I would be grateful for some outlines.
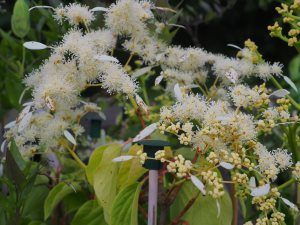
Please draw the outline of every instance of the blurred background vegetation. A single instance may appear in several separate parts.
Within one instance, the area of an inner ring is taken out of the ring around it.
[[[270,38],[267,28],[268,25],[273,24],[278,16],[274,8],[282,2],[287,2],[289,1],[267,0],[168,0],[157,0],[156,4],[162,6],[171,6],[180,12],[178,23],[184,25],[187,29],[179,29],[173,41],[174,45],[202,47],[207,50],[216,53],[222,53],[233,57],[237,50],[227,46],[229,43],[242,46],[245,40],[249,38],[258,44],[260,51],[267,61],[280,61],[284,66],[284,70],[287,75],[292,77],[299,88],[300,84],[299,71],[300,58],[295,50],[289,47],[283,42],[277,39]],[[56,6],[62,3],[65,4],[75,1],[65,0],[21,0],[26,4],[14,8],[16,1],[12,0],[0,0],[0,117],[2,132],[4,124],[10,120],[15,115],[12,110],[19,110],[21,107],[19,99],[25,89],[22,83],[22,78],[40,64],[49,54],[47,50],[38,52],[30,51],[25,51],[21,44],[25,41],[33,40],[48,44],[52,44],[61,39],[61,35],[66,30],[56,24],[51,17],[51,12],[46,10],[35,10],[29,13],[27,11],[29,7],[36,5],[47,5]],[[107,6],[115,1],[91,0],[78,1],[79,2],[91,6]],[[25,92],[24,98],[28,98],[31,93]],[[98,22],[101,23],[101,17]]]

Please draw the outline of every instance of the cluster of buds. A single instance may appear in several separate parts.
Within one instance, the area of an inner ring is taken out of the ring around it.
[[[161,162],[165,162],[166,161],[165,156],[166,156],[165,151],[166,150],[160,150],[155,153],[155,158],[156,160],[160,160]]]
[[[273,26],[268,26],[268,30],[270,31],[270,35],[273,37],[277,37],[287,42],[289,47],[290,46],[292,47],[299,43],[298,36],[300,34],[300,30],[298,28],[300,24],[300,20],[298,16],[294,15],[296,10],[297,12],[299,9],[300,4],[298,0],[294,0],[293,4],[289,5],[282,3],[280,7],[275,8],[278,13],[282,16],[282,22],[290,24],[291,29],[288,31],[287,35],[282,34],[282,28],[277,21]]]
[[[161,134],[165,134],[163,133],[167,132],[175,134],[178,134],[179,131],[181,126],[180,127],[180,123],[178,121],[176,124],[172,123],[168,125],[167,124],[163,122],[164,123],[160,123],[158,126],[159,129]]]
[[[206,172],[206,171],[201,172],[201,176],[202,176],[204,181],[210,186],[211,186],[212,190],[210,190],[209,189],[208,194],[214,198],[218,198],[224,195],[224,187],[222,183],[222,179],[219,177],[218,176],[217,172],[215,172],[210,170]]]
[[[170,162],[167,166],[167,170],[172,173],[176,173],[176,175],[179,179],[180,178],[187,176],[189,172],[192,168],[192,164],[190,160],[186,160],[182,155],[179,155],[174,158],[175,160],[174,162]]]
[[[246,185],[248,183],[249,179],[247,175],[248,174],[235,173],[232,178],[232,181],[239,183],[237,184]]]
[[[252,204],[256,204],[257,205],[259,210],[265,212],[267,212],[274,209],[277,201],[277,198],[280,197],[280,193],[279,193],[277,188],[272,188],[267,196],[254,197],[252,200]]]
[[[284,214],[280,212],[275,212],[271,214],[271,218],[270,220],[272,225],[279,225],[283,223],[284,222],[285,214]]]
[[[139,161],[142,165],[144,164],[146,159],[147,159],[147,153],[145,153],[141,150],[138,150],[140,151],[136,151],[138,152],[136,153],[138,157]]]

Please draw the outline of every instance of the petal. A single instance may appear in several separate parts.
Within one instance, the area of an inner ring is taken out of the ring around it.
[[[255,177],[252,176],[249,181],[249,186],[252,190],[252,188],[256,188],[256,182]]]
[[[283,76],[284,79],[290,86],[291,87],[297,92],[298,92],[298,90],[295,84],[289,77],[285,76]]]
[[[220,216],[221,210],[220,204],[218,200],[216,200],[217,212],[217,218],[221,217]]]
[[[21,119],[19,123],[18,132],[22,132],[29,124],[32,116],[33,114],[34,113],[30,112],[28,113]]]
[[[0,150],[3,154],[4,152],[4,151],[7,145],[7,140],[6,139],[2,142]]]
[[[280,89],[275,91],[269,96],[274,96],[280,98],[282,98],[289,94],[290,92],[285,89]]]
[[[140,69],[139,69],[132,73],[131,77],[133,78],[137,78],[149,72],[150,70],[151,72],[152,67],[150,66],[146,67],[144,67]]]
[[[40,50],[48,48],[48,46],[39,42],[31,41],[23,43],[23,46],[28,49],[33,50]]]
[[[141,131],[140,132],[133,140],[133,142],[136,142],[141,140],[153,133],[157,128],[157,124],[155,123],[154,123],[150,125],[145,128]]]
[[[296,211],[299,211],[298,207],[293,203],[287,199],[282,197],[281,196],[282,201],[292,209]]]
[[[270,184],[268,183],[266,184],[255,188],[251,188],[251,196],[258,197],[263,196],[269,193],[270,189]]]
[[[183,97],[182,94],[181,89],[178,83],[176,84],[175,84],[174,88],[174,92],[175,96],[178,101],[182,101]]]
[[[120,156],[113,159],[112,161],[115,162],[122,162],[130,160],[133,158],[134,158],[134,156],[128,155],[123,155],[125,156]]]
[[[100,61],[107,61],[119,63],[119,60],[116,58],[111,56],[105,55],[101,55],[99,56],[95,56],[94,58],[99,60]]]
[[[15,126],[16,122],[17,121],[13,121],[8,123],[4,126],[4,129],[9,129]]]
[[[50,6],[42,5],[40,6],[35,6],[30,8],[29,11],[33,10],[34,9],[50,9],[54,10],[54,8]]]
[[[66,139],[70,141],[72,144],[76,145],[77,144],[75,139],[71,133],[69,131],[65,130],[64,129],[64,133],[63,131],[65,138],[66,136]]]
[[[108,10],[108,8],[102,7],[95,7],[90,10],[93,12],[101,12],[99,11],[107,12]]]
[[[155,82],[155,86],[159,85],[163,78],[163,76],[161,75],[157,77],[156,76]]]
[[[193,184],[200,190],[203,195],[207,195],[206,194],[205,186],[202,181],[195,176],[194,175],[190,175],[190,178]]]
[[[220,162],[220,166],[226,169],[231,170],[234,168],[234,165],[230,163],[224,162]]]

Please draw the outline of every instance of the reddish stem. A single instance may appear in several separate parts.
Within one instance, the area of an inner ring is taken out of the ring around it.
[[[176,218],[174,218],[170,224],[171,225],[176,225],[180,223],[181,222],[183,221],[181,220],[182,218],[195,202],[199,194],[199,192],[194,198],[190,199],[188,203],[186,204],[184,208]]]
[[[145,128],[146,127],[145,122],[143,118],[143,116],[139,107],[136,111],[136,113],[140,121],[142,128]]]

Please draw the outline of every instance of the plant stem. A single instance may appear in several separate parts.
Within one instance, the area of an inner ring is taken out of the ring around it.
[[[20,72],[20,76],[21,78],[24,74],[25,63],[26,53],[25,47],[23,45],[22,50],[22,67]],[[22,38],[22,42],[25,42],[23,40]]]
[[[279,190],[281,190],[287,187],[296,181],[294,180],[296,179],[292,178],[290,179],[284,183],[279,186],[278,187]]]
[[[300,104],[299,104],[289,95],[287,95],[287,97],[291,102],[291,104],[295,106],[297,110],[300,110]],[[283,88],[279,82],[273,77],[275,76],[271,76],[271,80],[276,87],[280,89],[284,89]]]
[[[182,218],[195,202],[197,198],[198,197],[200,192],[198,192],[198,193],[194,198],[190,199],[188,203],[185,206],[178,216],[173,219],[170,224],[171,225],[176,225],[180,223]]]
[[[86,168],[86,166],[73,150],[68,147],[67,148],[67,149],[71,155],[74,159],[82,168],[83,169],[85,170]]]
[[[130,54],[130,55],[127,61],[124,66],[124,67],[128,66],[134,54]]]
[[[133,97],[133,96],[130,95],[129,98],[130,101],[135,110],[136,114],[140,121],[142,127],[145,128],[146,126],[146,125],[141,112],[140,109],[135,100]]]

